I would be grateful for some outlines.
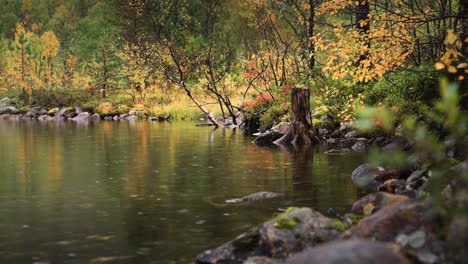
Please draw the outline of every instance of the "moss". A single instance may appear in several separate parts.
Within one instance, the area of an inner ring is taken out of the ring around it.
[[[348,225],[347,225],[341,221],[336,219],[334,219],[334,223],[333,224],[326,227],[327,229],[331,229],[336,230],[342,232],[346,230],[347,228],[348,230]]]
[[[353,225],[356,224],[363,219],[363,216],[354,214],[350,214],[349,217],[349,218],[351,221],[351,222]]]
[[[324,237],[320,236],[321,235],[317,235],[313,237],[313,241],[316,243],[323,243],[325,241]]]
[[[252,233],[249,233],[244,236],[233,242],[234,250],[235,253],[239,253],[248,252],[253,250],[259,245],[260,241],[260,235],[256,232]]]
[[[50,115],[52,115],[58,112],[60,109],[56,107],[57,108],[53,108],[49,110],[48,110],[47,114]]]
[[[302,220],[298,217],[293,217],[292,219],[290,218],[282,218],[276,221],[276,222],[274,225],[275,228],[282,229],[293,230],[301,221]]]
[[[414,259],[413,260],[417,259],[417,256],[415,252],[411,250],[407,249],[409,250],[405,250],[404,253],[405,256],[410,259]]]
[[[301,234],[299,233],[295,233],[294,236],[297,240],[302,240],[303,238]]]
[[[312,124],[314,127],[323,126],[327,124],[327,123],[322,120],[314,118],[313,117]]]

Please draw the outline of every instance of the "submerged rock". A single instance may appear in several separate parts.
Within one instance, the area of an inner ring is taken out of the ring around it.
[[[280,194],[271,192],[260,192],[239,198],[231,199],[224,201],[227,203],[238,203],[247,202],[265,199],[271,199],[280,196]]]
[[[391,264],[398,263],[405,264],[410,263],[392,244],[365,240],[351,240],[347,241],[340,241],[328,243],[314,248],[308,249],[296,255],[292,256],[284,262],[288,264],[316,264],[340,264],[344,263],[349,264],[369,264],[373,263],[386,264]]]
[[[277,140],[283,136],[284,135],[276,131],[271,131],[264,133],[260,134],[254,139],[253,143],[260,146],[264,146],[273,145],[273,142]]]
[[[258,228],[240,236],[222,246],[212,250],[208,250],[204,252],[197,257],[197,263],[241,263],[249,257],[260,256],[276,258],[284,258],[294,253],[301,251],[307,247],[316,245],[323,242],[329,241],[337,237],[347,226],[336,220],[326,217],[319,213],[308,208],[290,208],[283,214],[265,223]],[[251,262],[255,259],[250,259],[251,263],[267,263],[269,262]],[[265,258],[257,258],[263,261],[269,260]]]

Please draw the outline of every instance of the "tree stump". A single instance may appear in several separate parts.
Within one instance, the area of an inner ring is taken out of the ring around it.
[[[292,89],[291,120],[291,125],[287,133],[281,138],[274,142],[274,144],[281,145],[293,145],[297,146],[308,145],[318,143],[318,139],[315,135],[313,128],[310,107],[310,93],[309,89],[305,88],[300,88],[296,87]]]

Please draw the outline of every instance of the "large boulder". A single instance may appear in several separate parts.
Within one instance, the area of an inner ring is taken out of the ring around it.
[[[395,136],[397,137],[392,138],[390,143],[384,146],[382,149],[385,152],[406,151],[409,150],[411,148],[411,144],[408,139],[405,138],[400,136]]]
[[[452,221],[449,226],[447,237],[447,241],[446,246],[450,254],[450,260],[454,263],[468,263],[468,218],[461,216],[456,216]]]
[[[204,252],[197,257],[197,263],[241,263],[249,257],[258,256],[263,256],[275,258],[284,258],[294,253],[301,251],[307,247],[316,245],[323,242],[329,241],[337,237],[347,227],[337,220],[326,217],[319,213],[308,208],[291,208],[284,213],[273,219],[265,223],[258,228],[246,234],[240,236],[234,240],[222,246],[212,250],[208,250]]]
[[[416,256],[419,261],[423,263],[434,263],[444,258],[441,242],[436,234],[440,228],[437,223],[432,221],[430,217],[430,211],[434,205],[428,201],[410,200],[409,201],[399,202],[392,204],[381,209],[375,213],[361,220],[358,224],[346,231],[341,235],[340,239],[360,238],[386,242],[396,242],[407,252],[411,252],[411,254]]]
[[[352,179],[354,183],[360,187],[364,188],[373,189],[377,188],[379,184],[376,178],[384,171],[384,168],[380,167],[376,167],[369,164],[365,164],[361,165],[352,172]]]
[[[78,122],[88,122],[92,120],[92,119],[91,115],[87,112],[82,112],[72,119],[73,121]]]
[[[344,264],[372,264],[376,263],[383,264],[395,264],[393,263],[407,264],[411,263],[398,251],[394,244],[365,240],[351,240],[347,241],[340,241],[328,243],[323,245],[308,249],[296,255],[292,256],[285,261],[286,264]]]
[[[33,119],[37,118],[37,116],[39,112],[41,109],[41,107],[34,107],[30,108],[28,112],[26,112],[22,118],[25,119]]]
[[[7,114],[15,114],[19,113],[19,111],[16,107],[12,106],[0,106],[0,115]]]

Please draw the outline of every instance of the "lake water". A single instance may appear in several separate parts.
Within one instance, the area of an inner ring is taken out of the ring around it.
[[[239,130],[202,128],[195,127],[193,123],[102,122],[97,124],[83,125],[71,123],[10,122],[4,121],[0,123],[0,263],[96,263],[104,257],[115,257],[123,263],[191,263],[196,255],[205,249],[221,245],[252,227],[267,220],[276,212],[289,206],[308,206],[327,214],[329,207],[342,214],[363,194],[353,184],[350,178],[351,173],[364,159],[361,154],[325,155],[323,150],[306,149],[292,150],[259,147],[251,144],[251,138]],[[281,192],[281,198],[241,204],[224,204],[225,200],[251,194],[260,191]]]

